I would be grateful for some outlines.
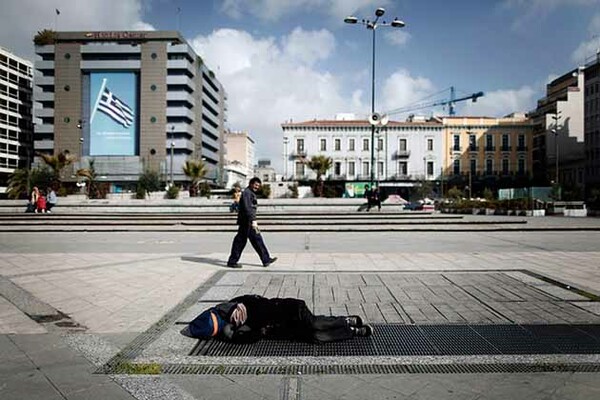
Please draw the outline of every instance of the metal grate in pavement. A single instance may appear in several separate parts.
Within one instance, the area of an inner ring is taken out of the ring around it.
[[[262,340],[255,344],[240,345],[213,340],[199,340],[189,355],[204,356],[246,356],[259,357],[280,356],[284,357],[305,356],[416,356],[439,355],[483,355],[503,354],[508,355],[531,354],[600,354],[600,325],[594,325],[467,325],[422,325],[374,324],[375,335],[368,338],[361,338],[340,342],[319,344],[294,342],[279,340]]]

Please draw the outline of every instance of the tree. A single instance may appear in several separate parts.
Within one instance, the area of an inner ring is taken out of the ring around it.
[[[75,157],[67,153],[60,153],[56,155],[50,155],[43,153],[36,154],[42,159],[46,166],[50,167],[53,173],[53,184],[57,187],[55,188],[60,188],[61,184],[61,175],[63,170],[74,162]]]
[[[15,199],[28,196],[34,186],[41,188],[46,188],[52,184],[53,176],[52,172],[47,168],[36,168],[32,169],[16,169],[10,176],[8,180],[8,186],[7,188],[8,196]]]
[[[208,171],[205,163],[201,160],[187,160],[182,168],[184,173],[191,181],[189,192],[191,197],[196,197],[198,193],[199,189],[200,182],[204,179]]]
[[[322,176],[331,168],[333,163],[332,158],[322,155],[316,155],[311,158],[307,163],[308,168],[312,170],[316,173],[316,183],[313,189],[313,193],[314,193],[316,197],[321,197],[323,193],[323,185]]]
[[[88,168],[82,168],[76,171],[76,176],[81,177],[87,181],[86,185],[87,187],[87,194],[88,198],[92,198],[96,199],[102,197],[99,191],[97,184],[96,177],[96,173],[94,165],[95,159],[90,159]]]
[[[47,45],[51,45],[55,44],[56,38],[56,32],[52,30],[47,29],[43,29],[43,30],[37,32],[37,33],[34,37],[33,41],[36,46]]]

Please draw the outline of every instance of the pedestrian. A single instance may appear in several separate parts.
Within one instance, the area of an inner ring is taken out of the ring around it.
[[[378,207],[378,211],[381,211],[381,202],[379,189],[380,188],[376,187],[371,191],[371,200],[370,202],[372,207],[376,206]]]
[[[230,212],[238,212],[239,210],[239,204],[241,197],[241,187],[236,185],[233,189],[232,202],[230,206]]]
[[[370,211],[370,209],[372,205],[372,197],[373,193],[368,184],[364,186],[364,196],[367,200],[367,211]]]
[[[228,267],[235,268],[240,268],[243,266],[238,262],[245,247],[248,240],[259,256],[264,267],[267,267],[277,260],[277,256],[272,259],[259,231],[258,224],[256,220],[257,206],[256,192],[259,190],[262,183],[258,177],[253,177],[250,181],[248,187],[243,191],[241,196],[237,218],[238,231],[233,241],[230,255],[227,264]]]
[[[213,337],[226,341],[237,343],[253,343],[263,338],[274,339],[281,339],[320,343],[347,340],[357,336],[366,337],[373,335],[373,329],[370,325],[364,324],[360,316],[317,316],[312,313],[303,300],[292,298],[267,298],[257,295],[244,295],[217,305],[203,312],[198,316],[181,332],[185,335],[196,338],[206,338]]]
[[[48,187],[47,192],[47,205],[46,209],[48,213],[51,213],[52,208],[56,205],[58,200],[57,197],[56,193],[52,187]]]
[[[39,191],[37,198],[36,205],[36,213],[45,213],[46,211],[46,198],[43,191]]]

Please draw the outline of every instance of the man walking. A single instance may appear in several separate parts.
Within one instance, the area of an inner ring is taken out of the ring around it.
[[[259,256],[264,267],[267,267],[277,260],[276,256],[272,259],[261,236],[256,219],[257,205],[256,192],[259,190],[262,183],[258,177],[253,177],[250,181],[248,186],[243,192],[239,204],[239,209],[237,217],[238,230],[232,244],[231,252],[226,266],[233,268],[241,268],[242,266],[238,262],[245,247],[248,239]]]

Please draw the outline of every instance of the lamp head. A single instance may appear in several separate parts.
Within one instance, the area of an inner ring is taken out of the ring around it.
[[[405,27],[405,23],[402,21],[396,18],[391,22],[391,26],[395,28],[401,28]]]
[[[380,7],[376,9],[375,14],[378,17],[380,17],[384,15],[385,13],[385,9]]]
[[[352,16],[347,16],[344,20],[345,23],[354,24],[355,24],[359,21],[358,20],[356,17]]]

